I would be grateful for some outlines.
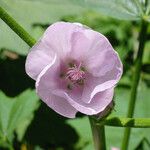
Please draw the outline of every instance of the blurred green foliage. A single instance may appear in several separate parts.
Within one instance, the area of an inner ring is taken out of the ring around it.
[[[27,127],[31,121],[33,117],[33,113],[37,108],[39,103],[38,102],[38,98],[34,90],[27,90],[20,94],[21,95],[14,97],[16,98],[10,98],[5,95],[1,92],[0,93],[0,144],[6,146],[6,147],[8,146],[9,147],[12,143],[14,136],[13,132],[16,130],[17,135],[19,140],[21,140],[24,135],[25,131]]]
[[[63,118],[51,110],[46,105],[39,101],[33,89],[34,87],[34,82],[25,75],[24,67],[25,57],[29,48],[1,19],[0,22],[0,86],[0,149],[14,147],[15,150],[27,148],[33,150],[92,150],[93,146],[90,128],[87,118],[81,114],[78,114],[78,118],[74,120]],[[46,28],[52,23],[59,20],[63,21],[78,22],[82,23],[97,31],[106,35],[115,49],[119,54],[124,65],[124,73],[121,81],[116,89],[116,93],[114,99],[116,104],[115,109],[111,115],[125,116],[127,110],[132,76],[132,72],[134,69],[134,61],[137,51],[138,43],[139,23],[134,21],[122,21],[107,17],[99,13],[101,12],[110,16],[122,19],[139,20],[139,13],[142,13],[144,6],[140,8],[137,3],[121,0],[109,0],[107,1],[101,0],[102,4],[97,0],[87,1],[87,8],[83,7],[83,0],[57,0],[1,0],[0,4],[32,35],[38,40]],[[135,116],[138,117],[149,117],[150,115],[149,109],[150,103],[149,99],[150,95],[149,89],[150,83],[150,27],[148,30],[147,41],[144,52],[141,81],[138,90],[138,96],[136,105]],[[150,150],[150,129],[133,129],[129,149],[132,150]],[[113,146],[120,147],[124,128],[106,127],[106,133],[108,150]],[[93,10],[97,10],[100,12],[97,12]],[[88,7],[91,6],[92,10]],[[129,7],[125,5],[127,3]]]

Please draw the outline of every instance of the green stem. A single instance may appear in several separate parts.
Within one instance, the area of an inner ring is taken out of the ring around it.
[[[134,113],[135,103],[136,102],[137,90],[139,82],[141,69],[142,64],[142,60],[144,48],[145,43],[146,39],[146,35],[147,29],[148,24],[144,21],[142,21],[141,30],[139,36],[139,45],[138,52],[135,62],[135,70],[133,76],[133,83],[132,83],[130,99],[128,113],[127,112],[127,117],[128,117],[132,118]],[[126,128],[124,132],[124,135],[122,145],[122,150],[127,150],[128,148],[129,141],[131,129],[130,128]]]
[[[105,130],[104,125],[97,125],[97,122],[94,118],[90,117],[89,118],[92,131],[94,144],[95,148],[95,150],[106,150],[105,133]]]
[[[13,31],[24,41],[31,47],[36,43],[36,40],[28,33],[22,28],[23,27],[19,25],[2,7],[0,7],[0,17]]]
[[[141,128],[150,128],[150,119],[148,118],[124,118],[114,117],[110,117],[103,120],[104,121],[97,122],[97,125],[105,125],[117,127],[126,127]]]

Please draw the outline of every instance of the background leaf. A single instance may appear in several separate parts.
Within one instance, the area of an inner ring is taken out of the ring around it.
[[[63,0],[63,3],[77,5],[82,6],[82,7],[95,10],[105,15],[115,18],[123,20],[138,20],[142,18],[146,13],[146,11],[148,15],[149,13],[149,4],[150,4],[149,0],[145,1],[147,0]],[[42,0],[45,2],[49,3],[52,1],[46,0]],[[55,3],[59,3],[61,1],[56,0]],[[35,0],[33,1],[37,1],[39,0]]]
[[[130,1],[132,0],[106,0],[108,1],[102,0],[93,0],[93,3],[90,3],[90,0],[88,0],[90,6],[90,4],[92,5],[99,11],[103,13],[112,17],[120,19],[135,20],[139,19],[139,18],[141,14],[140,9],[136,4],[134,0]],[[96,6],[97,4],[97,7],[94,6]]]
[[[26,90],[18,96],[14,98],[7,97],[4,93],[0,92],[0,140],[7,140],[4,142],[12,142],[13,138],[13,134],[16,128],[17,129],[23,123],[21,122],[27,121],[27,122],[23,129],[25,129],[21,132],[16,131],[19,136],[20,139],[22,137],[28,125],[31,121],[33,117],[33,113],[37,108],[39,104],[38,102],[38,98],[34,90]],[[20,135],[21,133],[22,135]]]

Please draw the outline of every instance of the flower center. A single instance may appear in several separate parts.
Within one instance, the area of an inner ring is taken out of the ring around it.
[[[72,67],[69,67],[67,73],[66,74],[66,78],[72,81],[72,82],[76,82],[75,83],[81,80],[84,80],[85,78],[85,73],[84,69],[81,65],[81,62],[78,67],[75,63]]]
[[[67,88],[71,90],[75,85],[83,85],[84,83],[86,72],[84,71],[86,71],[84,67],[83,67],[81,63],[78,65],[75,63],[69,63],[69,66],[64,74],[60,75],[60,77],[64,77],[65,81],[66,79],[67,84]]]

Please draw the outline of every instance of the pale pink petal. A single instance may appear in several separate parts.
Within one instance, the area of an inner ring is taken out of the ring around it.
[[[43,91],[41,91],[43,92],[39,91],[39,95],[42,100],[52,109],[56,112],[65,117],[71,118],[75,118],[75,116],[77,112],[77,110],[69,104],[67,100],[61,97],[54,95],[51,94],[51,92],[47,93]]]
[[[84,25],[82,29],[81,27],[81,29],[77,31],[79,32],[74,32],[72,35],[71,44],[72,42],[71,55],[72,53],[71,57],[74,57],[78,59],[82,58],[83,60],[90,59],[89,56],[90,58],[92,53],[92,55],[95,53],[91,51],[97,47],[99,43],[103,41],[104,36],[101,36],[101,34],[97,34],[99,33],[92,30],[89,28],[84,28]],[[92,34],[89,34],[89,32],[91,33],[92,31]]]
[[[90,49],[91,44],[92,46],[91,42],[94,42],[89,40],[91,39],[89,39],[89,38],[85,36],[84,31],[85,33],[85,29],[83,29],[83,30],[79,32],[79,31],[72,34],[72,38],[71,41],[72,45],[70,55],[70,57],[77,60],[84,61],[85,57]]]
[[[57,81],[59,81],[59,75],[58,73],[60,68],[59,59],[58,61],[56,54],[52,62],[45,67],[38,76],[36,82],[36,88],[39,87],[39,83],[44,89],[42,90],[50,91],[54,89],[59,87],[59,85]]]
[[[117,79],[118,81],[119,79],[122,74],[122,64],[120,60],[118,55],[112,47],[110,43],[106,37],[105,37],[101,34],[97,32],[90,30],[86,30],[86,36],[93,37],[93,42],[91,46],[91,48],[86,55],[85,63],[88,67],[88,71],[94,76],[96,77],[105,76],[107,73],[108,72],[113,70],[113,74],[114,72],[116,74],[117,71]]]
[[[38,94],[42,101],[44,101],[47,105],[58,113],[66,117],[70,118],[74,118],[76,113],[77,113],[77,110],[70,105],[67,100],[63,98],[52,94],[52,91],[58,88],[59,88],[60,85],[58,81],[59,79],[60,81],[59,77],[59,73],[58,75],[59,69],[59,62],[57,62],[56,58],[55,58],[52,63],[46,66],[39,75],[36,82],[36,90]]]
[[[72,39],[72,53],[71,57],[81,61],[87,70],[92,75],[91,79],[87,79],[83,91],[82,98],[81,100],[87,103],[89,103],[95,94],[99,92],[103,91],[116,85],[116,84],[119,80],[122,74],[122,64],[117,53],[116,53],[107,39],[101,34],[90,29],[85,29],[81,31],[83,32],[77,32],[73,34]]]
[[[76,58],[78,60],[83,61],[83,63],[90,73],[94,75],[93,76],[97,77],[105,75],[108,71],[112,70],[115,65],[117,72],[119,68],[119,74],[121,69],[122,71],[122,64],[120,60],[118,55],[112,47],[110,43],[106,37],[101,34],[90,29],[85,29],[87,28],[80,30],[79,31],[72,34],[72,41],[71,39],[72,45],[72,49],[70,57]]]
[[[41,40],[37,42],[31,49],[27,57],[25,66],[26,72],[32,79],[36,80],[37,77],[44,68],[53,61],[54,57],[54,52],[50,50],[51,48],[46,46]]]
[[[104,75],[99,77],[95,77],[91,75],[89,76],[88,77],[85,83],[83,90],[82,97],[82,101],[83,101],[87,103],[89,103],[96,93],[101,92],[105,90],[115,86],[119,80],[122,74],[122,72],[121,68],[118,68],[118,71],[115,67],[117,66],[114,66],[111,71],[109,71]]]
[[[70,56],[69,53],[71,50],[72,44],[71,40],[73,33],[77,32],[81,30],[82,30],[83,27],[72,23],[60,22],[56,22],[58,23],[55,23],[48,28],[47,29],[45,32],[43,37],[42,40],[47,46],[52,47],[53,47],[53,48],[59,57],[60,56],[62,59],[68,56]]]
[[[109,89],[105,91],[97,93],[93,98],[91,101],[91,103],[85,103],[82,101],[78,99],[72,99],[67,93],[62,90],[57,90],[53,91],[53,94],[57,96],[59,96],[68,100],[68,101],[74,108],[80,112],[81,112],[88,115],[93,115],[98,114],[98,113],[103,111],[108,105],[112,100],[113,96],[113,90],[114,92],[113,88],[111,89]]]
[[[57,56],[61,58],[62,59],[65,57],[70,56],[68,52],[72,51],[71,50],[71,38],[73,33],[76,32],[77,32],[82,29],[82,26],[77,25],[75,24],[62,22],[58,22],[48,27],[43,36],[31,49],[27,57],[26,62],[25,68],[28,75],[35,80],[44,67],[49,64],[53,59],[56,52]]]
[[[61,97],[56,96],[54,95],[50,95],[50,98],[49,99],[46,103],[48,106],[61,115],[63,115],[65,117],[71,118],[75,118],[77,112],[78,112],[75,108],[70,105],[67,100]]]

